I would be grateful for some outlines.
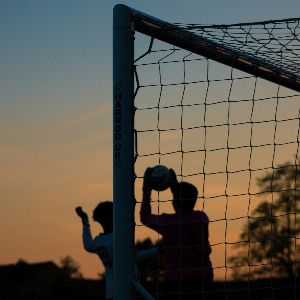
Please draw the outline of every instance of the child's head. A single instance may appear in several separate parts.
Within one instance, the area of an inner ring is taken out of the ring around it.
[[[192,211],[194,208],[198,195],[198,191],[196,187],[190,183],[186,182],[181,182],[172,186],[171,191],[172,189],[173,197],[173,206],[176,212],[177,211]]]
[[[113,203],[110,201],[104,201],[106,202],[102,202],[97,205],[93,212],[93,220],[100,223],[102,226],[111,225],[112,225],[113,217]]]

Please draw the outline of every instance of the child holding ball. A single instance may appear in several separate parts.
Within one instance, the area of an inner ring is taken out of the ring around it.
[[[210,259],[211,248],[209,243],[208,228],[209,220],[205,212],[193,210],[198,196],[198,191],[196,187],[190,183],[186,182],[178,182],[174,171],[170,169],[171,180],[170,187],[173,197],[172,203],[175,213],[169,214],[154,215],[151,211],[151,192],[155,187],[151,176],[152,168],[148,168],[144,173],[143,196],[140,214],[141,222],[146,226],[158,232],[162,236],[164,259],[164,271],[166,287],[173,291],[179,288],[182,294],[180,299],[184,299],[185,292],[187,299],[199,299],[200,294],[196,292],[201,290],[202,284],[209,283],[213,281],[213,271]]]

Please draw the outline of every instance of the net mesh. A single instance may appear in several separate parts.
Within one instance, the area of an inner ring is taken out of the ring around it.
[[[284,72],[289,72],[299,77],[300,73],[300,42],[299,38],[300,34],[300,19],[293,18],[284,20],[261,22],[263,23],[247,23],[232,25],[201,26],[194,24],[178,24],[180,28],[183,28],[196,33],[202,37],[210,39],[221,45],[238,52],[241,51],[246,53],[257,60],[266,62],[271,65],[276,66]]]
[[[277,299],[284,295],[296,300],[299,290],[299,231],[299,148],[300,130],[299,123],[300,93],[195,54],[136,33],[135,92],[135,115],[134,126],[136,147],[135,152],[136,237],[139,250],[155,245],[161,251],[161,236],[145,226],[140,221],[139,213],[141,205],[143,176],[146,167],[162,164],[174,169],[179,181],[189,181],[198,188],[199,194],[195,210],[204,211],[209,218],[209,239],[212,250],[211,257],[214,273],[214,286],[201,292],[202,299],[212,299],[217,296],[230,300],[245,294],[249,299],[261,299],[265,297]],[[226,47],[264,61],[294,75],[299,76],[300,55],[299,24],[300,18],[260,23],[214,26],[201,26],[193,24],[179,26]],[[158,300],[175,295],[164,290],[163,253],[155,259],[140,266],[141,280]],[[172,194],[168,191],[152,193],[152,212],[156,214],[173,213]],[[190,296],[195,292],[182,290],[180,285],[173,290],[183,299]],[[142,48],[147,41],[147,49]]]

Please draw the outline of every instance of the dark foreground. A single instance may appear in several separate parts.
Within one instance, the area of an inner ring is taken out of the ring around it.
[[[103,280],[90,280],[82,278],[74,278],[50,261],[45,263],[32,264],[20,263],[14,265],[0,266],[0,300],[7,300],[99,300],[104,299],[105,289]],[[180,297],[178,292],[179,286],[175,285],[167,288],[163,284],[157,283],[144,283],[143,286],[158,300],[174,300],[178,299],[183,300],[187,299],[190,300],[196,299],[207,300],[217,299],[236,300],[296,300],[300,299],[300,283],[299,278],[288,279],[268,279],[252,281],[237,281],[225,282],[217,281],[204,287],[198,286],[193,286],[195,293],[190,289],[186,290],[180,289]],[[135,299],[143,299],[137,295]],[[200,289],[204,291],[199,293]]]
[[[225,282],[217,281],[202,289],[202,293],[200,287],[194,291],[189,291],[181,292],[179,297],[175,285],[173,291],[163,291],[163,286],[160,290],[159,297],[157,295],[154,299],[165,300],[186,300],[184,299],[193,300],[197,299],[202,300],[212,300],[216,299],[237,300],[296,300],[300,299],[300,284],[299,279],[295,280],[273,279],[274,280],[266,279],[262,280],[252,281],[235,281]],[[158,294],[155,290],[159,290],[157,288],[153,290],[153,295]]]
[[[163,300],[190,299],[208,300],[213,299],[240,300],[266,300],[270,299],[275,300],[293,300],[300,299],[300,293],[299,282],[282,280],[260,280],[262,281],[244,282],[215,282],[202,293],[197,295],[192,292],[181,293],[179,297],[176,291],[176,286],[173,291],[165,292],[162,288],[147,286],[148,290],[151,291],[155,299]],[[4,284],[3,280],[1,283],[0,300],[62,300],[66,299],[79,300],[97,300],[104,299],[104,282],[100,280],[71,279],[67,281],[45,282],[37,280],[35,284],[29,284],[18,282],[11,284]],[[143,299],[137,295],[136,299]]]

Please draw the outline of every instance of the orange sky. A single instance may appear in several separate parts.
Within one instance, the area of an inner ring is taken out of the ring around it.
[[[102,268],[98,258],[84,251],[81,240],[81,224],[74,212],[76,205],[82,205],[90,215],[98,202],[112,199],[112,108],[111,104],[112,78],[112,7],[118,1],[91,1],[87,4],[83,1],[2,1],[0,5],[0,22],[5,22],[0,28],[0,35],[3,39],[0,55],[3,61],[0,73],[0,198],[1,202],[0,217],[1,223],[0,264],[14,263],[21,258],[31,262],[52,260],[58,263],[62,256],[71,255],[79,264],[84,276],[95,278]],[[172,7],[159,1],[153,2],[128,1],[124,2],[162,18],[172,21],[192,22],[211,23],[230,23],[258,18],[264,20],[279,17],[291,17],[293,13],[299,11],[299,0],[288,6],[278,2],[274,9],[261,9],[261,1],[232,5],[240,13],[224,14],[228,7],[220,0],[218,5],[212,5],[211,1],[192,1],[190,9],[181,1],[174,1]],[[216,198],[205,201],[204,209],[212,221],[224,217],[225,198]],[[227,212],[228,218],[247,214],[248,197],[229,200]],[[213,176],[206,179],[206,198],[224,192],[224,177]],[[207,147],[215,147],[226,142],[224,128],[212,128],[207,140]],[[224,222],[211,222],[210,239],[212,244],[224,241]],[[162,150],[167,151],[177,150],[180,143],[176,134],[170,133],[162,136]],[[232,177],[228,190],[232,193],[247,190],[248,178],[241,176]],[[246,152],[237,151],[230,157],[229,168],[247,168]],[[291,160],[295,152],[294,145],[278,147],[275,163]],[[260,165],[270,165],[270,149],[256,149],[252,154],[257,157],[253,167]],[[291,116],[298,112],[293,99],[279,104],[279,117]],[[255,108],[255,118],[270,118],[274,108],[272,104],[262,103]],[[210,172],[224,164],[224,154],[211,155],[207,162]],[[214,266],[224,266],[224,247],[214,247],[212,257]],[[229,223],[227,238],[234,242],[240,232],[242,221]],[[255,141],[259,143],[271,136],[272,127],[256,127]],[[233,107],[235,121],[249,117],[249,107],[237,106]],[[248,139],[247,130],[237,129],[232,131],[232,143],[238,143]],[[165,112],[164,126],[180,119],[177,109]],[[196,158],[191,155],[185,158],[184,172],[193,172],[200,169],[193,164]],[[278,127],[280,138],[284,143],[287,130],[294,136],[295,124]],[[146,166],[154,164],[155,160],[137,161],[137,172],[140,177]],[[147,119],[140,111],[136,116],[142,126],[147,126],[153,121],[148,111]],[[153,151],[149,138],[141,136],[141,151]],[[249,95],[254,89],[246,84],[241,88],[236,89],[232,97],[238,97],[241,91]],[[179,161],[171,157],[162,162],[179,172]],[[148,236],[156,237],[155,233],[138,227],[136,239]],[[208,112],[208,121],[218,115],[219,120],[227,116],[224,108],[216,112]],[[184,121],[191,126],[200,112],[193,109]],[[186,147],[191,151],[195,141],[192,135],[185,138]],[[167,101],[179,91],[169,89],[164,96]],[[187,92],[193,101],[198,92],[191,87]],[[203,179],[192,178],[201,192]],[[171,210],[170,204],[161,205],[161,210],[167,212]],[[93,235],[101,230],[96,224],[92,224]],[[137,188],[137,199],[141,198],[139,181]],[[197,208],[202,209],[203,202],[199,201]],[[188,12],[187,16],[183,16],[182,11]],[[255,189],[255,178],[253,178],[253,189]],[[196,132],[200,137],[204,132]],[[221,269],[218,276],[223,277]],[[258,172],[254,177],[262,175]]]

